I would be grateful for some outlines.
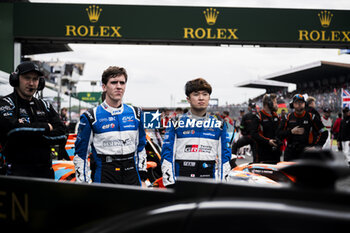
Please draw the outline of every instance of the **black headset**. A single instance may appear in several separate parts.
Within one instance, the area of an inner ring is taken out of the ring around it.
[[[274,105],[272,99],[271,100],[271,95],[270,94],[266,94],[267,100],[267,104],[268,108],[272,111],[274,109]]]
[[[293,104],[293,100],[291,100],[289,104],[290,109],[293,109],[294,108]]]
[[[19,85],[19,71],[17,68],[16,71],[11,73],[9,77],[9,82],[12,87],[18,87]],[[43,90],[45,86],[45,79],[43,77],[39,77],[39,82],[38,86],[36,90],[39,91]]]

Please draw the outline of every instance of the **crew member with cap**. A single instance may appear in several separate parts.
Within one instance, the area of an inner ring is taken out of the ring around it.
[[[332,123],[332,118],[330,117],[331,113],[332,112],[330,108],[327,107],[323,109],[324,114],[323,115],[321,118],[321,120],[323,124],[328,131],[328,136],[326,141],[324,145],[323,144],[323,149],[326,149],[331,150],[332,148],[332,136],[331,132],[333,121]]]
[[[295,94],[290,105],[290,107],[295,110],[288,114],[287,118],[281,122],[280,126],[278,130],[278,136],[280,140],[287,139],[287,147],[284,154],[284,160],[289,161],[299,159],[301,154],[303,153],[305,149],[315,147],[322,147],[327,139],[328,135],[328,131],[324,126],[319,118],[313,117],[311,113],[305,110],[305,106],[306,102],[304,96],[300,94]],[[319,134],[317,140],[313,140],[313,136],[310,134],[314,128]]]
[[[54,173],[52,168],[51,153],[51,145],[59,144],[63,140],[65,140],[65,128],[59,117],[58,113],[54,109],[51,104],[43,100],[34,97],[35,93],[43,89],[45,85],[45,81],[42,73],[37,65],[31,62],[24,62],[17,66],[17,70],[10,75],[9,84],[14,87],[14,92],[0,99],[0,140],[6,160],[6,174],[19,176],[49,178],[54,178]]]

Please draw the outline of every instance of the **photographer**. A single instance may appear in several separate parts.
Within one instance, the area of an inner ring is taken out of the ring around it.
[[[252,122],[250,131],[253,138],[256,142],[257,148],[256,162],[276,163],[280,161],[281,152],[280,147],[283,144],[278,140],[276,138],[276,132],[279,126],[280,120],[276,112],[278,108],[277,102],[277,98],[276,94],[265,94],[262,100],[263,104],[263,109],[256,116],[255,120]]]

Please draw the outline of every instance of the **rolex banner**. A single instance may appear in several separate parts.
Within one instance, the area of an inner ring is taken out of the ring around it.
[[[251,44],[289,46],[320,47],[350,47],[350,11],[320,9],[319,10],[282,9],[246,8],[202,7],[156,6],[84,4],[73,4],[15,3],[14,8],[14,36],[18,41],[22,39],[81,42],[88,41],[104,41],[114,43],[196,44]]]

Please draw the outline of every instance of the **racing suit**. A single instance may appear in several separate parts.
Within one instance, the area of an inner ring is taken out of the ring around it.
[[[254,162],[260,162],[275,163],[280,162],[281,151],[279,147],[283,144],[277,140],[278,147],[272,147],[269,143],[270,139],[276,140],[277,136],[276,134],[279,126],[280,120],[276,112],[272,112],[272,114],[267,113],[266,111],[262,110],[257,114],[255,119],[251,124],[251,134],[257,145],[257,154]]]
[[[197,117],[188,112],[176,120],[172,118],[169,123],[166,132],[162,149],[162,157],[161,161],[162,165],[163,181],[165,186],[174,185],[176,177],[181,176],[207,178],[216,178],[220,180],[226,180],[231,169],[230,164],[231,152],[228,146],[228,142],[226,129],[226,125],[221,121],[207,114],[203,117]],[[215,175],[217,166],[218,172],[216,177]]]
[[[52,105],[41,99],[33,98],[30,101],[23,99],[14,91],[13,93],[0,99],[0,141],[3,147],[3,152],[6,162],[6,174],[11,175],[31,177],[54,178],[54,172],[52,168],[51,151],[51,145],[55,145],[65,141],[65,128],[57,113],[53,108]],[[53,129],[51,132],[48,123],[52,125]]]
[[[110,107],[105,101],[100,105],[87,111],[81,115],[75,147],[75,156],[73,160],[76,170],[76,177],[78,182],[114,183],[119,184],[141,185],[139,170],[146,171],[146,155],[145,150],[146,140],[143,122],[143,118],[141,109],[124,104],[117,108]],[[87,160],[90,152],[92,153],[91,162],[91,168]],[[92,174],[91,178],[90,167]]]
[[[313,146],[322,147],[326,141],[328,136],[328,132],[321,121],[319,117],[315,117],[309,112],[305,111],[300,115],[298,115],[294,112],[288,114],[287,118],[282,121],[279,128],[278,132],[278,136],[281,140],[287,137],[287,147],[284,154],[284,160],[287,161],[299,159],[305,148],[310,146],[311,147]],[[292,134],[291,130],[297,126],[304,128],[304,132],[302,135],[298,135]],[[319,134],[315,139],[312,133],[314,129]]]

